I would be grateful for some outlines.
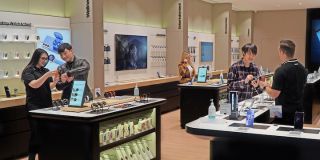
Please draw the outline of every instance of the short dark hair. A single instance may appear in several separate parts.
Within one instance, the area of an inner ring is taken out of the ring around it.
[[[295,50],[295,43],[293,41],[289,40],[281,40],[280,43],[280,50],[284,53],[289,57],[292,58],[294,56]]]
[[[244,54],[245,54],[249,52],[250,50],[252,54],[257,55],[257,46],[256,45],[251,43],[249,43],[245,44],[242,48],[243,55]]]
[[[65,50],[66,49],[71,50],[72,48],[72,46],[68,43],[61,43],[63,44],[59,45],[58,49],[58,53],[60,54],[64,52]]]

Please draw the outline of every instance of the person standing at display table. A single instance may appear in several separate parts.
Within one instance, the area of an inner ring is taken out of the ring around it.
[[[272,98],[275,98],[275,103],[282,106],[282,118],[276,118],[274,122],[275,123],[291,125],[295,124],[294,123],[294,116],[296,111],[303,111],[303,100],[304,88],[306,84],[307,78],[307,72],[303,65],[297,61],[294,57],[295,51],[295,44],[290,40],[280,40],[279,57],[282,64],[276,70],[273,77],[273,82],[272,86],[266,82],[260,81],[259,83],[260,87],[264,89]]]
[[[53,80],[52,76],[56,75],[57,71],[49,71],[48,69],[44,68],[48,61],[48,54],[45,50],[38,48],[34,52],[30,61],[27,66],[23,70],[21,79],[24,83],[26,90],[26,107],[31,133],[29,144],[29,160],[34,160],[36,156],[40,149],[41,141],[39,134],[39,130],[37,121],[33,120],[30,116],[29,111],[43,108],[47,108],[52,106],[52,102],[51,89],[55,87],[57,82],[60,78],[56,76]]]
[[[228,84],[228,91],[238,91],[238,101],[242,101],[247,99],[252,98],[253,95],[258,94],[257,92],[260,92],[257,81],[253,80],[261,75],[258,68],[254,62],[253,62],[257,54],[257,46],[254,44],[248,43],[243,46],[242,49],[243,56],[242,59],[235,63],[229,68],[227,86]]]
[[[69,100],[71,94],[72,88],[73,80],[82,80],[86,81],[85,92],[85,97],[89,97],[89,99],[92,99],[93,97],[89,87],[87,83],[87,80],[90,68],[90,65],[87,60],[78,58],[74,55],[71,44],[66,43],[62,43],[58,48],[58,53],[59,53],[61,57],[66,63],[58,67],[58,71],[61,77],[56,86],[57,90],[63,90],[62,96],[61,99],[67,99]]]
[[[186,83],[191,81],[195,76],[195,70],[193,66],[191,61],[191,57],[190,53],[189,53],[185,51],[182,52],[181,61],[179,65],[178,64],[179,71],[180,77],[181,75],[181,80],[178,82],[182,83]]]

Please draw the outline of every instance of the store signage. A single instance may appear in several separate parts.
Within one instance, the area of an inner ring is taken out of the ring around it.
[[[89,18],[90,16],[90,0],[86,0],[86,17]]]
[[[182,27],[182,4],[180,3],[178,3],[178,29],[181,29]]]
[[[31,23],[21,22],[8,22],[2,21],[1,20],[0,25],[5,26],[10,26],[25,27],[31,27],[32,24]]]

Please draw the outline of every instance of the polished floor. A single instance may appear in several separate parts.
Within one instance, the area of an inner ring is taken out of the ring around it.
[[[161,127],[161,159],[164,160],[209,160],[209,142],[212,138],[208,137],[204,137],[196,136],[186,133],[186,131],[180,127],[180,109],[172,112],[162,115]]]

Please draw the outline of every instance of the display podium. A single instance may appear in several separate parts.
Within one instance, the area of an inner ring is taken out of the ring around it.
[[[72,159],[83,160],[115,159],[133,157],[133,156],[142,157],[145,159],[153,159],[160,160],[160,111],[160,106],[165,103],[166,99],[149,98],[149,101],[135,101],[107,107],[102,110],[92,110],[78,113],[74,112],[55,111],[49,108],[31,111],[31,117],[36,120],[40,127],[39,129],[42,142],[39,157],[46,160],[68,160]]]

